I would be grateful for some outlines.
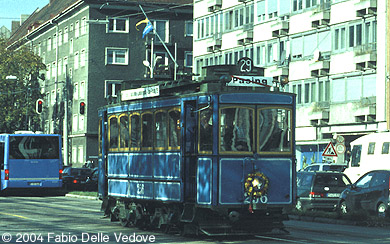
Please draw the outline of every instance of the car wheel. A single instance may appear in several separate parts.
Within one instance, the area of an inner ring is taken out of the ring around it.
[[[377,208],[377,216],[381,218],[387,217],[386,216],[386,210],[387,212],[386,205],[384,203],[380,203]]]
[[[349,211],[347,205],[345,201],[342,201],[340,204],[340,213],[344,215],[348,213]]]

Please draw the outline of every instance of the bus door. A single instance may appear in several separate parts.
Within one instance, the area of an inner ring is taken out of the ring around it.
[[[182,161],[184,164],[184,197],[186,202],[195,202],[196,190],[196,164],[197,160],[196,149],[197,124],[196,101],[184,101],[184,110],[183,127],[184,133],[183,140],[183,145],[181,148],[183,157]]]

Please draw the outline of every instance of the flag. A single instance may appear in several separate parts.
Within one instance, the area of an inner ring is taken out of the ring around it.
[[[138,27],[139,25],[144,23],[148,23],[149,21],[146,17],[145,19],[140,21],[136,23],[136,29],[139,31]]]
[[[149,23],[148,21],[148,23],[144,29],[143,31],[143,35],[142,38],[145,38],[143,37],[149,33],[149,32],[153,30],[153,26],[150,21]]]

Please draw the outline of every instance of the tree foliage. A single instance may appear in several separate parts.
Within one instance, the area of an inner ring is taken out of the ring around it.
[[[35,111],[35,104],[37,99],[42,97],[38,76],[40,70],[45,70],[46,68],[40,57],[36,55],[26,45],[14,50],[7,49],[7,45],[6,40],[0,39],[0,133],[12,133],[17,130],[41,130],[40,125],[40,120],[39,116]],[[16,79],[6,78],[13,75]]]

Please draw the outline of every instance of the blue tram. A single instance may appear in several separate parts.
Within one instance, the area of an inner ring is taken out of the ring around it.
[[[284,227],[282,222],[287,217],[282,210],[294,204],[296,192],[295,185],[295,98],[294,94],[251,87],[228,87],[224,84],[196,83],[190,83],[167,87],[161,84],[122,92],[122,103],[109,105],[99,110],[99,121],[100,160],[99,193],[105,200],[104,204],[112,220],[119,220],[124,226],[131,225],[142,227],[177,228],[186,233],[203,233],[210,235],[225,233],[258,233]],[[124,96],[128,96],[130,100],[124,101]]]

